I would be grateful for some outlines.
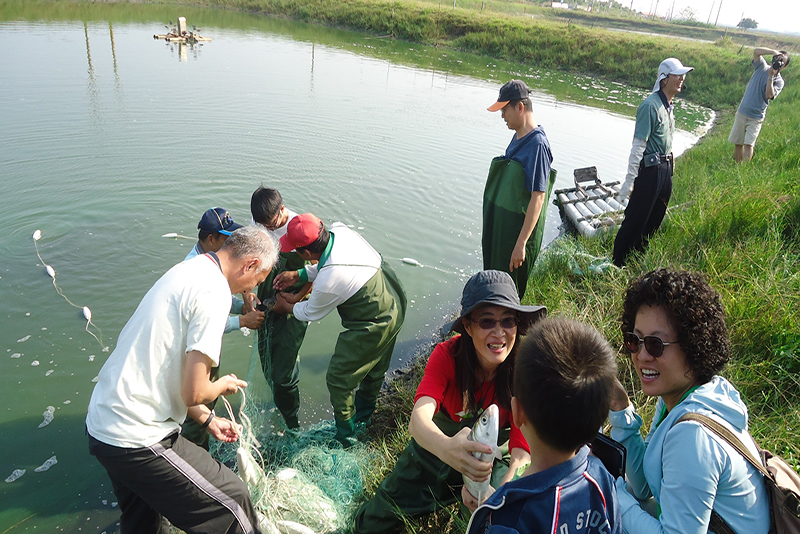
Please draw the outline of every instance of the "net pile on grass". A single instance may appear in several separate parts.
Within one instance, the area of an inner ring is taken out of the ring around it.
[[[364,491],[364,467],[370,463],[372,454],[362,444],[346,450],[334,439],[336,429],[332,421],[325,421],[297,431],[286,430],[283,420],[272,399],[271,386],[264,377],[270,374],[262,370],[258,349],[259,344],[268,352],[267,342],[272,323],[267,319],[261,329],[253,350],[246,379],[248,386],[239,410],[233,412],[243,429],[240,441],[230,444],[212,441],[211,454],[236,471],[249,487],[254,505],[262,517],[262,530],[269,534],[282,532],[325,533],[346,530],[351,516]]]

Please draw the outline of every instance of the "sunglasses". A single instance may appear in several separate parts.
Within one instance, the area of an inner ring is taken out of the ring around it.
[[[498,323],[505,329],[514,329],[519,323],[519,318],[516,316],[508,316],[498,320],[486,317],[476,320],[469,318],[469,320],[478,325],[482,330],[493,330]]]
[[[664,347],[669,345],[678,344],[678,342],[665,342],[660,338],[656,336],[646,336],[643,338],[632,332],[626,332],[623,336],[625,348],[632,354],[640,352],[642,341],[649,355],[655,358],[660,357],[663,353]]]

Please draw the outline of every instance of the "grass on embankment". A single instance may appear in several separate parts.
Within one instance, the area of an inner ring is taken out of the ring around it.
[[[651,87],[657,65],[665,58],[673,56],[696,68],[686,98],[696,103],[717,109],[736,105],[751,72],[746,56],[747,52],[737,45],[712,46],[704,43],[594,29],[554,20],[484,13],[470,9],[444,8],[414,1],[370,0],[168,0],[173,2],[244,10],[314,23],[357,30],[379,35],[392,35],[398,39],[445,46],[529,65],[593,75],[644,88]]]

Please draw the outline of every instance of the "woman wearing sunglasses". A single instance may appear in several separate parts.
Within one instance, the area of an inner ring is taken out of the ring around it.
[[[417,390],[409,428],[413,439],[399,458],[393,471],[381,484],[374,497],[360,508],[355,517],[354,531],[361,534],[391,532],[403,527],[403,516],[420,516],[457,501],[464,476],[480,482],[492,476],[493,463],[480,461],[471,453],[492,453],[492,447],[468,439],[471,427],[483,410],[493,404],[499,406],[500,446],[508,439],[510,458],[508,469],[497,486],[510,480],[518,468],[530,461],[529,448],[520,430],[513,424],[510,406],[512,391],[514,360],[521,336],[530,325],[547,314],[544,306],[521,306],[514,282],[506,272],[488,270],[480,272],[469,279],[463,291],[461,316],[444,329],[460,334],[436,346],[429,358],[423,378]],[[474,500],[468,492],[462,497]]]
[[[718,374],[730,358],[730,345],[720,296],[700,274],[659,269],[640,276],[627,287],[621,324],[625,344],[645,395],[658,398],[650,431],[643,441],[640,431],[642,421],[633,408],[622,385],[618,383],[610,414],[611,436],[627,448],[627,484],[620,478],[617,485],[623,528],[628,533],[706,534],[709,530],[720,534],[720,518],[737,534],[767,534],[770,524],[768,497],[760,473],[718,436],[695,421],[676,423],[681,416],[690,412],[705,414],[724,424],[758,455],[747,429],[748,411],[734,386]]]

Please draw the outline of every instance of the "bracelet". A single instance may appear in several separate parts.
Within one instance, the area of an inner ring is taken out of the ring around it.
[[[214,419],[215,415],[214,411],[212,410],[209,415],[207,419],[205,421],[200,427],[202,429],[206,429],[209,425],[210,422]]]

